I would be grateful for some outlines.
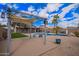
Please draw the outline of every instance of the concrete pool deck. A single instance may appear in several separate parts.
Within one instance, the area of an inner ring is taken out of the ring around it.
[[[11,51],[11,55],[14,56],[76,56],[74,55],[79,56],[79,38],[75,37],[60,36],[48,36],[47,39],[46,45],[44,45],[44,39],[42,38],[33,38],[29,40],[30,39],[25,39],[25,37],[23,41],[22,39],[20,40],[12,40]],[[60,38],[62,41],[63,42],[59,45],[55,44],[54,41],[56,38]]]

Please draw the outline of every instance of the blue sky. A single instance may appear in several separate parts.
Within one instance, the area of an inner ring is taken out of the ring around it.
[[[53,26],[53,24],[51,22],[53,18],[54,15],[57,14],[61,17],[57,20],[59,20],[59,22],[58,26],[65,28],[68,26],[77,26],[77,24],[79,21],[79,4],[69,3],[54,3],[50,4],[46,3],[13,3],[9,4],[3,3],[5,4],[0,4],[0,12],[1,12],[4,5],[8,5],[12,8],[16,8],[14,9],[25,12],[29,12],[29,13],[43,17],[46,17],[48,21],[48,25],[46,26]],[[38,26],[44,25],[43,24],[43,20],[41,19],[36,19],[38,20],[34,22],[33,25]]]

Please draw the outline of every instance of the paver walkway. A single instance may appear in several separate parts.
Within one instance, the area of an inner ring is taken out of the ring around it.
[[[46,45],[42,44],[44,43],[44,39],[42,38],[34,38],[29,40],[28,38],[28,40],[24,38],[24,40],[12,40],[11,54],[11,55],[18,56],[44,56],[42,55],[47,56],[51,56],[56,55],[54,56],[59,55],[60,57],[60,55],[64,56],[62,55],[79,55],[79,38],[75,37],[73,37],[59,36],[55,37],[57,36],[49,36],[47,37],[47,41]],[[62,41],[63,42],[59,45],[55,44],[54,41],[56,38],[60,38]]]

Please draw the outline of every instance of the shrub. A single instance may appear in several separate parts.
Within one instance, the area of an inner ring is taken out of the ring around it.
[[[74,32],[75,36],[79,37],[79,32],[75,32],[75,34]]]
[[[12,33],[11,36],[12,34],[12,38],[19,38],[24,37],[28,37],[28,36],[21,33]]]

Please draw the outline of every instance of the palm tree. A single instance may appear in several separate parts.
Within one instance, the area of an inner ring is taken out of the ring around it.
[[[57,28],[59,16],[57,15],[59,14],[55,15],[54,16],[54,17],[52,21],[52,24],[54,24],[55,33],[57,34],[57,32],[58,32],[56,28]]]

